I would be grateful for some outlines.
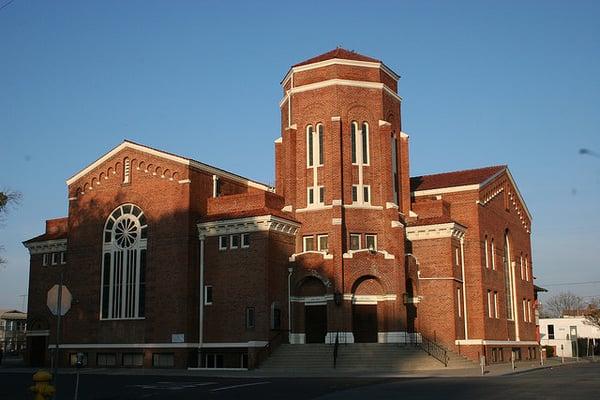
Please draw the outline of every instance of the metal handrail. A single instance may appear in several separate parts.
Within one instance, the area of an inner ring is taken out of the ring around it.
[[[337,363],[338,354],[339,344],[339,332],[336,332],[334,347],[333,354],[333,367],[335,370]]]
[[[421,340],[420,343],[416,343],[420,348],[426,352],[431,356],[444,364],[447,368],[449,359],[446,349],[439,344],[432,340],[427,338],[421,334],[420,336]]]

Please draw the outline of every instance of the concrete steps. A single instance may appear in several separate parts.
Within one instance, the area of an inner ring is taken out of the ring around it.
[[[478,367],[474,362],[448,351],[449,362],[447,367],[418,347],[411,345],[366,343],[339,345],[336,371],[344,372],[361,371],[380,372],[421,371],[439,369],[457,369]],[[265,372],[274,371],[293,370],[299,372],[333,371],[333,354],[334,346],[329,344],[310,344],[298,345],[282,344],[259,368]]]

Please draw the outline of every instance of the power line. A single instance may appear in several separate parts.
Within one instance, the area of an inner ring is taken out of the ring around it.
[[[8,1],[2,5],[0,6],[0,10],[4,9],[7,6],[11,4],[14,0],[10,0]]]
[[[598,284],[600,283],[600,280],[595,281],[579,282],[562,283],[544,284],[539,284],[544,287],[547,286],[562,286],[575,285],[594,284]]]

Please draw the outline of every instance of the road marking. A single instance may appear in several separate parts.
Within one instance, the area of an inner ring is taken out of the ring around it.
[[[136,387],[141,389],[160,390],[179,390],[193,388],[210,385],[216,384],[216,382],[202,382],[198,383],[190,382],[157,382],[154,384],[149,384],[127,385],[130,387]],[[161,385],[173,385],[171,386],[159,386]]]
[[[264,382],[260,382],[244,384],[230,386],[217,388],[211,390],[212,392],[224,390],[239,388],[244,387],[259,385],[268,384],[272,383],[266,381]]]

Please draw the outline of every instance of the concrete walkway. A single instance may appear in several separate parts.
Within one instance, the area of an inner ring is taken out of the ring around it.
[[[194,369],[184,370],[180,369],[120,368],[82,368],[81,375],[135,375],[158,376],[175,376],[237,378],[259,378],[276,377],[280,378],[291,377],[333,377],[414,378],[437,377],[461,377],[498,376],[518,374],[540,369],[558,367],[563,365],[560,359],[554,358],[546,361],[542,367],[539,362],[531,361],[516,362],[516,367],[513,371],[510,363],[490,365],[485,367],[485,375],[481,374],[481,368],[453,369],[442,369],[422,371],[392,371],[391,372],[352,370],[338,371],[333,369],[321,370],[308,373],[304,371],[284,370],[276,371],[246,370],[234,370]],[[3,364],[0,368],[0,373],[15,373],[34,374],[39,368],[21,367]],[[59,369],[59,374],[76,374],[76,368]],[[576,359],[565,359],[565,364],[577,363]],[[591,359],[580,358],[580,363],[591,362]]]

